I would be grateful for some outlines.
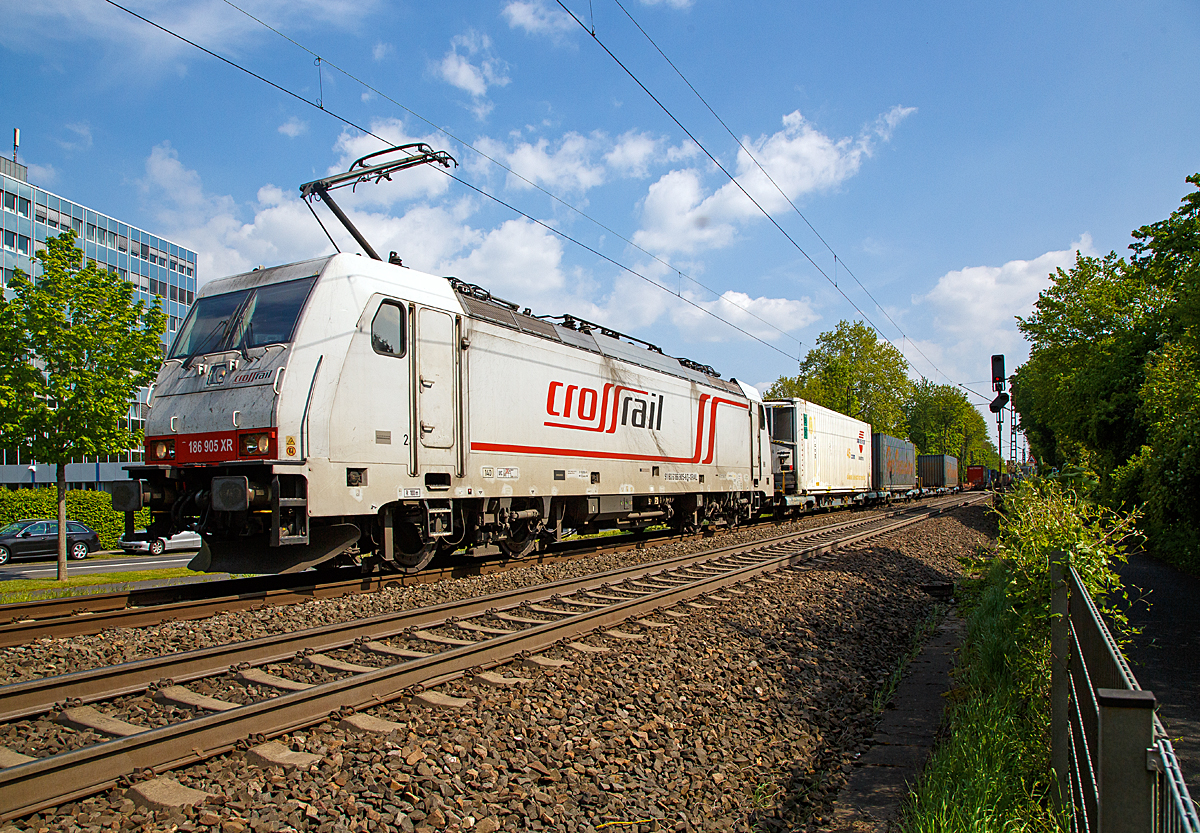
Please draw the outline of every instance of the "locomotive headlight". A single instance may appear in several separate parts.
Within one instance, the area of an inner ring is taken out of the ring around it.
[[[270,434],[267,432],[254,432],[241,435],[240,440],[240,450],[241,456],[263,456],[269,453],[270,447]]]
[[[159,460],[175,458],[175,444],[174,440],[161,440],[154,444],[154,458]]]

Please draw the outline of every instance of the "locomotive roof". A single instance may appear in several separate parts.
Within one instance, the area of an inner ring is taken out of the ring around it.
[[[723,379],[711,368],[689,360],[668,356],[654,345],[571,316],[559,316],[561,323],[534,316],[527,309],[522,313],[518,305],[498,299],[485,290],[452,277],[445,277],[451,291],[469,317],[629,363],[757,400],[757,391],[732,379]],[[199,294],[204,296],[235,291],[270,283],[275,283],[322,274],[329,262],[342,255],[330,255],[265,269],[260,267],[250,271],[214,280],[204,285]],[[373,261],[365,261],[374,265],[388,265]],[[409,272],[408,267],[392,266]]]
[[[605,356],[620,359],[635,365],[676,376],[743,396],[749,396],[740,384],[733,380],[722,379],[711,369],[690,361],[665,355],[656,347],[647,343],[635,344],[625,340],[629,337],[569,316],[562,316],[564,323],[560,324],[518,310],[516,305],[495,299],[479,288],[453,278],[447,278],[455,288],[466,313],[471,317]]]

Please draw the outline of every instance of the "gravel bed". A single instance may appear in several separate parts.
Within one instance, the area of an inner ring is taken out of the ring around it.
[[[422,585],[388,588],[378,593],[246,611],[229,612],[204,619],[170,622],[143,628],[114,628],[95,635],[55,639],[45,638],[24,646],[0,648],[0,679],[11,682],[107,666],[145,658],[245,640],[469,598],[601,572],[721,546],[729,546],[809,528],[833,524],[882,511],[877,509],[852,513],[842,512],[809,516],[777,526],[770,525],[727,531],[708,539],[677,541],[645,549],[587,557],[575,561],[514,569],[505,572]]]
[[[136,808],[118,789],[16,822],[17,831],[98,831],[105,829],[237,833],[245,831],[494,831],[498,830],[629,831],[771,831],[820,829],[855,757],[865,751],[878,716],[871,712],[872,699],[910,646],[915,629],[938,608],[920,586],[955,580],[960,557],[993,544],[994,529],[983,507],[970,507],[935,518],[862,547],[843,551],[821,564],[720,593],[731,601],[701,600],[706,610],[683,605],[647,617],[671,628],[622,625],[638,642],[596,633],[582,641],[611,650],[587,655],[558,645],[545,654],[574,663],[552,672],[505,666],[503,673],[529,679],[511,689],[497,689],[461,679],[438,690],[473,700],[462,710],[432,710],[413,702],[384,704],[370,713],[404,725],[386,737],[341,730],[332,721],[280,739],[289,747],[323,756],[309,772],[257,768],[238,751],[172,774],[181,783],[219,796],[198,808],[153,812]]]

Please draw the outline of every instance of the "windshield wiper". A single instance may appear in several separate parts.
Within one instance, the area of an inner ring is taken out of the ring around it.
[[[189,369],[194,359],[203,354],[209,351],[207,349],[210,343],[219,344],[226,331],[229,320],[228,318],[215,323],[196,349],[190,352],[183,364],[183,369]]]

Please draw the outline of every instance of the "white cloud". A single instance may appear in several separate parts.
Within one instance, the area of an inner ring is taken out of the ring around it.
[[[63,139],[57,139],[56,141],[65,151],[80,151],[90,149],[93,144],[93,139],[90,125],[86,120],[76,123],[63,125],[74,137]]]
[[[543,0],[513,0],[504,7],[502,14],[508,21],[511,28],[520,28],[529,34],[559,36],[570,30],[576,25],[567,14]]]
[[[691,142],[675,147],[666,147],[666,139],[635,130],[629,130],[614,141],[602,130],[586,136],[571,131],[554,140],[540,138],[533,142],[520,140],[521,132],[514,132],[516,140],[511,146],[490,137],[481,137],[474,142],[474,146],[514,171],[518,176],[509,175],[507,185],[512,188],[525,189],[533,183],[558,191],[582,193],[604,184],[614,178],[626,177],[639,178],[647,176],[651,165],[688,158],[699,150]],[[485,161],[471,162],[471,169],[485,176],[491,172]]]
[[[291,138],[295,138],[307,132],[308,127],[308,123],[295,116],[293,116],[278,127],[278,132]]]
[[[474,145],[491,157],[500,160],[509,168],[527,180],[559,191],[582,192],[605,182],[605,168],[592,160],[599,143],[596,137],[586,137],[570,131],[553,145],[543,137],[535,143],[519,142],[510,150],[501,143],[486,137],[477,141]],[[532,187],[517,176],[508,175],[508,186],[520,189]]]
[[[612,148],[605,156],[605,162],[611,167],[628,176],[643,177],[647,175],[649,163],[655,159],[659,148],[659,140],[647,133],[630,130],[620,136]]]
[[[382,42],[377,42],[372,49],[372,57],[377,62],[384,60],[393,50],[392,45]]]
[[[661,5],[666,5],[676,9],[686,9],[691,7],[693,0],[641,0],[642,4],[649,6]]]
[[[29,181],[42,187],[47,187],[55,185],[58,180],[58,171],[50,164],[43,165],[35,163],[27,163]]]
[[[446,272],[467,281],[481,285],[498,295],[523,304],[535,304],[539,298],[558,293],[566,285],[562,267],[563,247],[560,239],[541,226],[522,219],[512,219],[482,236],[476,248],[464,257],[445,263]]]
[[[864,159],[871,157],[878,142],[887,141],[895,127],[915,109],[894,107],[856,137],[835,140],[816,129],[797,110],[782,117],[783,130],[757,139],[742,138],[746,150],[739,149],[734,173],[743,188],[770,214],[788,209],[787,197],[794,201],[805,194],[832,189],[857,173]],[[643,208],[642,229],[635,233],[634,241],[648,249],[661,252],[687,252],[728,245],[736,238],[736,224],[759,217],[760,212],[735,183],[727,182],[710,194],[705,192],[699,169],[671,171],[650,187]],[[770,174],[773,186],[755,160]]]
[[[135,65],[141,73],[186,72],[186,62],[194,57],[204,59],[193,47],[108,4],[80,3],[75,0],[41,0],[23,5],[19,14],[7,13],[0,31],[0,45],[16,52],[42,55],[47,62],[57,62],[60,51],[82,40],[101,44],[108,54],[97,66],[108,67],[108,77],[89,78],[89,82],[114,84],[126,81],[125,69]],[[137,4],[137,11],[157,23],[223,54],[235,53],[271,35],[257,21],[237,13],[221,0],[146,0]],[[351,31],[360,28],[380,0],[265,0],[254,5],[255,15],[270,19],[276,27],[297,32],[325,31],[332,27]]]
[[[729,290],[713,301],[690,300],[717,317],[733,324],[755,337],[770,341],[778,340],[783,334],[798,330],[818,320],[820,316],[814,311],[809,298],[795,300],[786,298],[752,297],[743,292]],[[704,341],[723,341],[743,339],[747,337],[689,305],[677,303],[670,314],[675,325],[693,340]]]
[[[451,47],[437,66],[437,72],[444,81],[472,96],[473,100],[472,110],[477,118],[483,119],[494,106],[486,97],[488,88],[498,86],[502,87],[510,83],[507,64],[494,54],[490,37],[471,29],[451,39]]]
[[[1074,264],[1076,253],[1095,254],[1091,236],[1085,232],[1069,249],[1048,252],[1030,260],[1012,260],[1000,266],[976,266],[946,272],[930,292],[912,297],[915,325],[905,329],[929,334],[929,341],[916,342],[926,356],[954,381],[968,381],[988,377],[987,361],[991,354],[1004,353],[1011,371],[1028,358],[1028,346],[1016,327],[1015,317],[1029,315],[1040,292],[1051,285],[1050,274],[1060,267],[1068,269]],[[904,349],[922,372],[931,375],[935,373],[914,350]]]

